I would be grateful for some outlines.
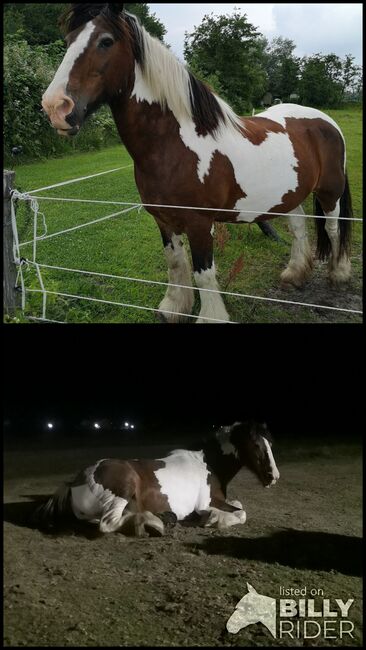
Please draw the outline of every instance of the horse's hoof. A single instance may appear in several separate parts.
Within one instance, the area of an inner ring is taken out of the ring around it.
[[[156,318],[158,322],[165,324],[169,323],[166,317],[163,313],[159,312],[156,313]]]
[[[295,292],[297,289],[297,291],[301,289],[301,286],[298,286],[291,282],[281,281],[280,286],[281,290],[288,292]]]
[[[174,512],[169,511],[165,511],[167,512],[158,513],[156,516],[161,520],[165,527],[170,528],[174,527],[177,523],[178,519]]]
[[[149,537],[160,537],[164,536],[165,533],[164,528],[158,528],[151,524],[145,524],[144,528]]]

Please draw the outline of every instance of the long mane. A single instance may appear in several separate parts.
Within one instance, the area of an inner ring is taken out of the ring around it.
[[[169,107],[179,123],[189,120],[194,122],[198,135],[204,136],[209,134],[216,138],[219,133],[226,129],[237,131],[243,130],[244,126],[239,116],[203,82],[196,78],[159,39],[152,37],[141,24],[137,17],[125,11],[120,13],[112,11],[109,4],[83,3],[73,5],[63,16],[61,22],[64,31],[68,33],[77,29],[98,16],[102,16],[107,22],[116,38],[120,39],[126,37],[121,18],[126,22],[138,70],[142,80],[147,87],[152,99],[160,104],[163,110]]]

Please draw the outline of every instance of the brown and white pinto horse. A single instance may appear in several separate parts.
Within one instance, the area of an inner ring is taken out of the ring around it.
[[[169,288],[159,308],[169,321],[176,322],[182,318],[178,314],[191,314],[194,302],[189,261],[182,243],[182,235],[186,234],[190,243],[195,280],[200,290],[201,306],[198,322],[207,322],[207,318],[229,321],[221,294],[206,290],[218,290],[213,252],[214,222],[249,223],[267,221],[269,213],[287,214],[294,239],[289,264],[281,276],[283,284],[301,287],[312,272],[313,260],[307,237],[302,203],[311,193],[315,194],[317,214],[327,217],[316,221],[318,236],[318,256],[323,259],[329,258],[329,279],[335,283],[345,281],[350,277],[349,251],[352,209],[345,165],[346,153],[344,137],[334,120],[318,110],[290,104],[277,105],[254,117],[239,118],[226,103],[192,75],[160,41],[150,36],[134,16],[124,12],[121,4],[74,3],[65,20],[68,50],[51,84],[44,94],[42,105],[59,134],[72,136],[78,133],[86,118],[104,104],[110,105],[121,139],[134,161],[136,183],[144,204],[167,205],[207,208],[207,211],[149,207],[161,231],[169,270]],[[232,210],[236,212],[217,212],[214,208]],[[183,285],[189,288],[178,288],[172,285]]]
[[[131,530],[138,536],[148,533],[163,535],[165,521],[170,512],[177,521],[198,517],[205,526],[222,528],[246,522],[246,514],[240,501],[228,502],[226,498],[227,485],[244,465],[254,472],[264,486],[268,487],[276,483],[280,476],[273,456],[271,437],[266,425],[253,422],[247,422],[219,428],[215,438],[199,451],[177,449],[164,458],[152,460],[125,460],[111,459],[101,460],[80,472],[72,482],[63,486],[44,504],[36,510],[35,521],[41,525],[56,523],[64,515],[72,514],[79,519],[98,524],[102,533]]]

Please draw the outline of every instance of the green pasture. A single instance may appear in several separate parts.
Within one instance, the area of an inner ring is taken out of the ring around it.
[[[272,222],[283,239],[281,244],[265,238],[256,226],[227,226],[226,244],[217,243],[215,255],[221,289],[233,292],[299,302],[337,306],[349,309],[361,309],[362,245],[361,224],[355,223],[352,254],[353,275],[350,284],[338,291],[327,286],[325,264],[317,264],[310,284],[302,291],[285,292],[279,288],[279,278],[289,259],[291,240],[284,217]],[[146,280],[167,282],[167,270],[159,231],[153,218],[143,210],[135,210],[124,215],[37,243],[37,259],[39,263]],[[120,171],[40,193],[41,196],[114,201],[139,202],[139,196],[134,180],[132,161],[122,144],[96,153],[85,153],[16,167],[16,189],[26,191],[120,167],[126,167]],[[165,287],[46,269],[41,275],[48,290],[156,309],[165,293]],[[361,322],[359,315],[226,296],[225,301],[233,321],[247,323],[328,322]],[[153,312],[49,295],[46,318],[69,323],[156,323],[157,315]],[[340,124],[346,139],[348,154],[347,164],[355,216],[362,217],[362,155],[361,151],[362,121],[361,108],[326,111]],[[40,209],[44,214],[49,235],[122,210],[123,206],[40,201]],[[19,202],[17,212],[20,241],[25,242],[33,238],[32,215],[23,202]],[[41,294],[28,294],[25,317],[41,316],[42,298]],[[25,272],[26,287],[40,289],[37,273],[31,268]],[[235,263],[242,254],[243,268],[237,275],[231,273]],[[26,245],[20,250],[25,258],[32,259],[32,245]],[[311,239],[315,247],[313,220],[308,219]],[[38,236],[43,234],[43,219],[39,217]],[[312,202],[310,198],[305,206],[308,213],[312,214]],[[200,309],[197,300],[195,314]]]

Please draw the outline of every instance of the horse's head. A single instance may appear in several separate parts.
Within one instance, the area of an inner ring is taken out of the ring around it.
[[[280,477],[280,474],[277,468],[272,451],[272,438],[267,426],[265,423],[259,423],[253,420],[242,423],[237,422],[229,427],[225,427],[229,442],[232,446],[235,454],[242,464],[250,469],[254,472],[265,487],[269,487],[275,484]]]
[[[138,39],[134,31],[136,27],[135,18],[123,12],[123,4],[108,3],[104,4],[89,3],[73,4],[71,10],[65,15],[63,23],[66,31],[67,52],[49,87],[43,95],[42,106],[60,135],[77,135],[86,117],[94,112],[98,107],[119,95],[125,95],[133,88],[134,72],[134,63],[139,60]]]

